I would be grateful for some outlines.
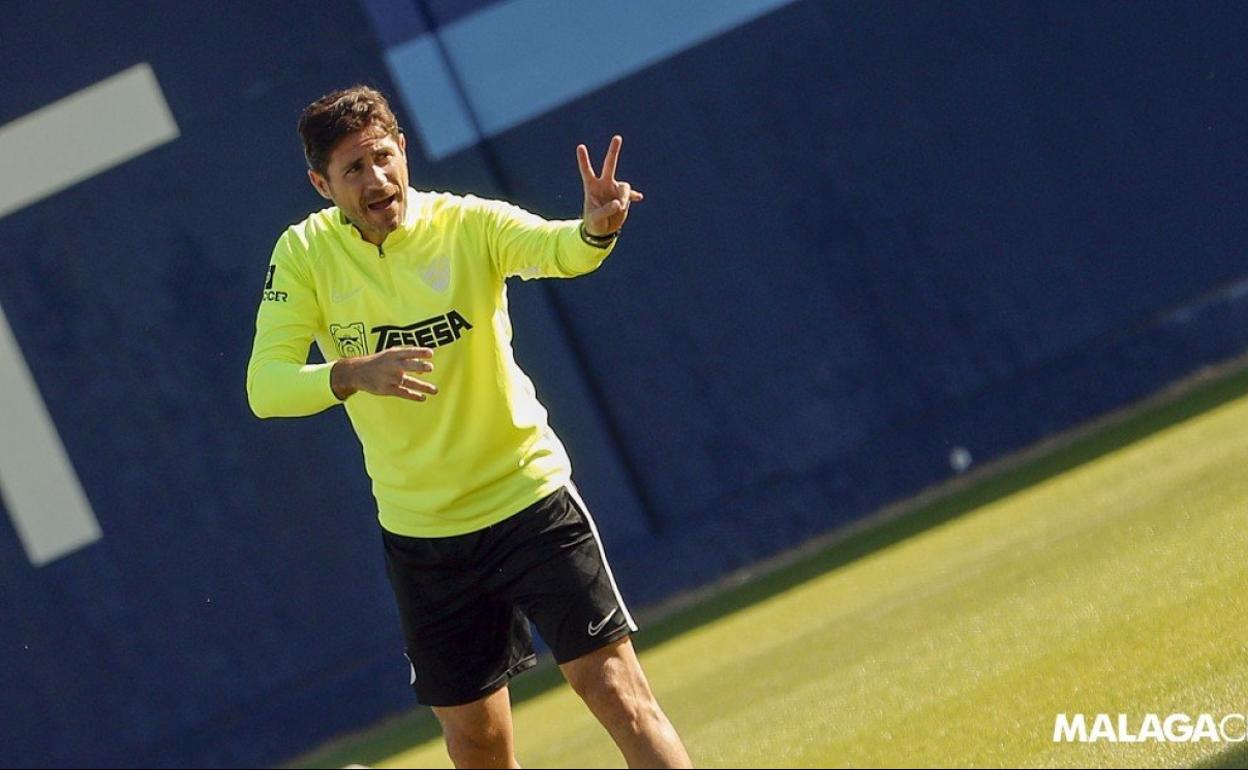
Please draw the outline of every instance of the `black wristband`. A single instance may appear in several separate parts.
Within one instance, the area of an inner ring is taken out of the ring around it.
[[[611,245],[619,236],[620,229],[607,235],[597,236],[587,232],[583,220],[579,227],[579,233],[582,241],[591,246],[598,248],[605,248]]]

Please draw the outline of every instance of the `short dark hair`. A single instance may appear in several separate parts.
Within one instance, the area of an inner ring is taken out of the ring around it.
[[[356,85],[349,88],[332,92],[319,98],[304,109],[299,119],[298,130],[303,143],[305,159],[310,168],[326,176],[329,157],[333,149],[342,138],[372,125],[378,125],[397,140],[400,133],[399,126],[386,98],[380,91],[364,85]]]

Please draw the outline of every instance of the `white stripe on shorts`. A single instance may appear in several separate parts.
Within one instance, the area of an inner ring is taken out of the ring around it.
[[[624,602],[615,580],[607,559],[601,538],[593,518],[575,486],[570,480],[567,487],[570,494],[585,516],[595,540],[609,581],[618,604],[631,631],[637,632],[638,628]]]

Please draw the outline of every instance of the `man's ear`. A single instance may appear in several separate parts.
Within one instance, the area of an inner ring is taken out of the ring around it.
[[[398,139],[398,144],[405,157],[406,155],[406,135],[400,131]]]
[[[328,181],[325,177],[318,172],[312,169],[308,169],[308,176],[309,180],[312,185],[322,197],[328,200],[333,200]]]

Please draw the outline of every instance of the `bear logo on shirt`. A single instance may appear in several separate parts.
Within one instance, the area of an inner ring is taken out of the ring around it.
[[[367,343],[365,337],[365,326],[361,321],[349,324],[331,324],[329,328],[341,357],[346,358],[363,356],[368,354]]]

